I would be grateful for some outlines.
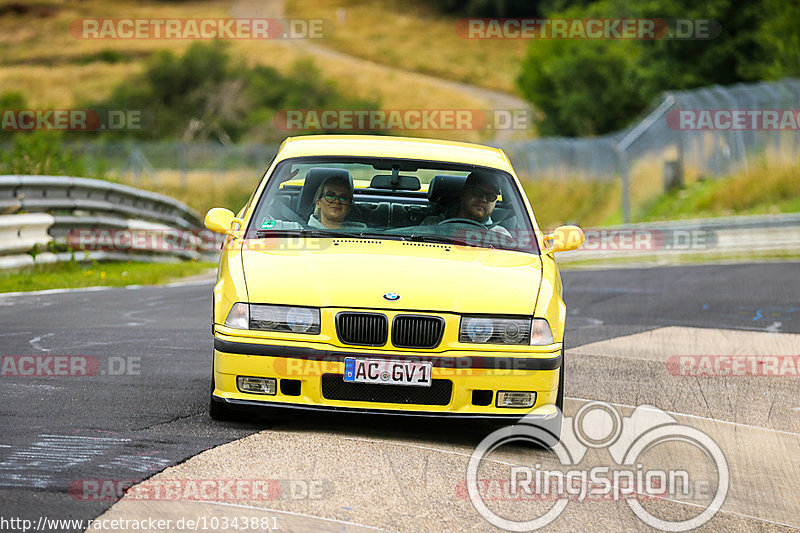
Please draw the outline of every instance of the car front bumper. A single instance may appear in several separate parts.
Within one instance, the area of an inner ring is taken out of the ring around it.
[[[386,350],[376,351],[370,350],[356,351],[327,344],[316,346],[286,343],[243,342],[239,339],[216,336],[214,344],[214,381],[213,400],[230,405],[304,411],[333,411],[430,417],[461,418],[513,421],[527,415],[549,419],[557,416],[556,401],[560,368],[563,362],[560,347],[550,352],[531,352],[515,353],[478,350],[473,351],[413,352]],[[407,359],[431,361],[434,386],[429,388],[398,385],[369,385],[374,394],[364,392],[362,384],[344,384],[341,378],[346,357],[378,359]],[[237,376],[275,378],[278,384],[275,396],[241,392],[237,386]],[[497,391],[536,391],[536,402],[531,408],[496,407]],[[479,404],[473,391],[479,391]]]

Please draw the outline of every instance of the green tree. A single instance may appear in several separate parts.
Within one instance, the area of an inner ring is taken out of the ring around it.
[[[632,66],[637,49],[630,42],[602,41],[551,40],[538,42],[529,48],[517,82],[524,97],[533,103],[540,115],[538,122],[539,134],[547,135],[590,136],[624,127],[629,119],[646,106],[648,99],[641,91],[641,82]]]
[[[549,18],[643,18],[696,20],[709,20],[717,23],[720,31],[709,39],[610,40],[606,41],[571,40],[559,41],[535,40],[531,42],[517,81],[520,91],[540,112],[538,124],[541,133],[549,135],[592,135],[611,131],[627,126],[661,91],[690,89],[717,84],[723,85],[800,75],[800,7],[795,0],[706,0],[700,4],[690,0],[646,0],[630,4],[615,0],[600,0],[584,6],[567,0],[552,0],[552,6],[571,5],[563,11],[547,13]]]
[[[763,11],[762,16],[763,21],[760,26],[757,36],[765,52],[762,60],[752,65],[752,70],[745,69],[751,78],[774,79],[800,76],[800,4],[795,0],[764,0],[762,7]]]
[[[719,25],[719,34],[709,39],[661,39],[638,42],[641,52],[635,67],[644,81],[644,93],[654,98],[660,91],[689,89],[716,84],[726,85],[738,82],[756,81],[761,77],[752,66],[762,64],[768,60],[761,29],[765,23],[765,12],[761,1],[709,0],[698,3],[688,0],[650,0],[635,4],[634,17],[649,18],[710,20]]]
[[[466,17],[529,17],[540,16],[542,12],[540,8],[541,0],[431,0],[429,4],[438,10],[449,15],[460,15]]]
[[[587,136],[600,134],[620,128],[647,105],[649,96],[643,92],[641,75],[635,68],[640,50],[637,42],[628,40],[543,39],[531,41],[516,82],[524,97],[533,103],[539,114],[537,124],[540,134],[547,135]],[[626,8],[608,0],[602,0],[587,7],[575,6],[559,13],[551,13],[548,18],[576,19],[625,17]]]

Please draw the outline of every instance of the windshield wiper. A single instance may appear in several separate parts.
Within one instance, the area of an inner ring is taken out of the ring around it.
[[[468,246],[472,244],[462,239],[440,236],[441,235],[418,234],[406,235],[364,231],[356,232],[326,229],[317,229],[287,229],[271,230],[261,229],[256,231],[256,237],[259,238],[297,236],[302,237],[320,237],[343,238],[377,239],[411,241]]]
[[[387,238],[384,234],[363,232],[333,230],[329,229],[314,229],[292,229],[270,230],[258,230],[256,233],[257,238],[294,236],[309,237],[355,238]]]
[[[465,240],[456,238],[430,234],[412,234],[406,237],[407,240],[417,242],[423,242],[467,246],[471,246],[475,245]]]
[[[256,234],[257,238],[263,238],[272,236],[277,237],[291,236],[312,237],[349,237],[358,236],[358,234],[349,232],[323,229],[283,229],[279,230],[258,230]]]
[[[353,236],[362,238],[371,239],[400,240],[406,240],[406,237],[401,235],[395,234],[389,234],[377,232],[361,232]]]

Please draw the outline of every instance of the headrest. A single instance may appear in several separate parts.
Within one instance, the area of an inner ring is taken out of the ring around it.
[[[436,175],[429,184],[428,193],[428,199],[430,203],[437,204],[448,203],[456,200],[459,196],[466,180],[466,176],[444,175]]]

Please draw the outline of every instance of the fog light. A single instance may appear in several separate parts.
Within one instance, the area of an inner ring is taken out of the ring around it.
[[[524,408],[531,407],[535,404],[536,398],[536,392],[518,391],[499,391],[497,394],[497,399],[496,406],[501,407]]]
[[[272,395],[276,395],[276,379],[274,378],[246,377],[248,376],[237,376],[237,387],[241,392],[250,393]]]

